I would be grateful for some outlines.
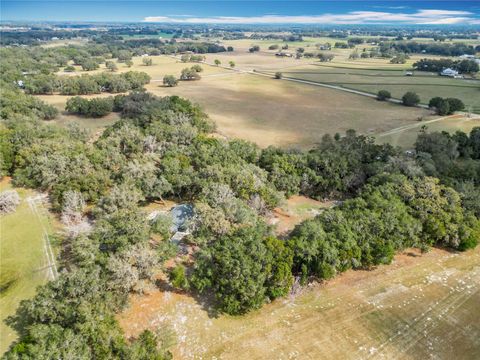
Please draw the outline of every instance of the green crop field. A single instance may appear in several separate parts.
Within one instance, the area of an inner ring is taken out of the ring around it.
[[[0,244],[0,290],[0,331],[1,335],[0,348],[0,354],[4,353],[17,336],[14,330],[7,326],[4,321],[9,316],[14,314],[21,300],[31,298],[35,293],[37,286],[43,284],[51,277],[50,268],[46,267],[47,263],[46,246],[44,235],[46,233],[52,234],[54,230],[53,220],[46,209],[37,201],[33,209],[28,200],[37,195],[34,191],[16,188],[22,200],[16,211],[10,214],[0,216],[1,239]],[[0,191],[12,188],[5,178],[0,184]]]

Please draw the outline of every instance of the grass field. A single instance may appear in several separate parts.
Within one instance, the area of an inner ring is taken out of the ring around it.
[[[70,96],[54,95],[37,95],[37,97],[45,102],[54,106],[59,110],[59,114],[55,119],[47,121],[50,124],[55,124],[64,127],[69,124],[76,123],[81,127],[89,130],[94,133],[102,130],[107,126],[112,124],[120,118],[119,113],[111,113],[106,116],[99,118],[92,118],[69,114],[65,110],[66,101],[70,98]],[[81,96],[87,98],[100,97],[104,97],[111,96],[112,94],[101,93],[93,95]]]
[[[162,81],[165,75],[172,75],[179,77],[182,69],[195,65],[192,63],[184,63],[171,57],[163,55],[158,56],[151,56],[148,58],[153,60],[153,66],[147,66],[143,65],[143,57],[135,57],[132,59],[133,63],[132,67],[128,67],[123,63],[117,63],[118,70],[114,73],[123,73],[129,71],[139,71],[147,73],[151,78],[153,80]],[[80,66],[75,66],[76,70],[75,72],[68,72],[66,73],[62,71],[58,72],[59,75],[72,76],[84,74],[95,74],[110,70],[105,69],[105,64],[101,64],[99,69],[92,71],[82,71]],[[220,73],[228,72],[230,71],[219,67],[210,67],[201,65],[204,70],[201,75],[205,76]]]
[[[22,201],[15,213],[0,216],[1,239],[0,244],[0,282],[1,286],[0,299],[0,331],[1,335],[0,348],[0,354],[4,353],[16,338],[16,333],[3,322],[7,317],[14,314],[20,301],[32,297],[35,293],[36,287],[46,282],[49,277],[49,269],[45,268],[47,261],[44,235],[45,231],[52,235],[54,231],[54,221],[45,208],[37,204],[38,214],[33,211],[27,200],[30,197],[38,195],[34,191],[22,189],[16,189],[20,194]],[[0,192],[11,188],[8,179],[4,179],[0,184]]]
[[[217,124],[219,132],[228,137],[238,137],[252,141],[263,147],[273,145],[310,147],[319,141],[325,133],[343,132],[351,128],[363,133],[379,133],[414,122],[420,116],[426,116],[429,112],[416,108],[407,108],[389,103],[380,103],[375,100],[361,96],[308,85],[271,79],[250,74],[233,73],[228,75],[207,77],[195,83],[181,83],[177,88],[162,88],[153,83],[147,86],[148,90],[158,95],[180,95],[200,104]]]
[[[159,96],[174,95],[182,96],[201,105],[218,126],[218,131],[225,136],[242,138],[255,142],[261,146],[276,145],[310,147],[319,141],[325,133],[343,132],[351,128],[363,133],[379,133],[414,122],[419,117],[428,115],[427,111],[415,108],[408,108],[388,103],[383,103],[361,96],[308,85],[270,79],[242,72],[255,64],[271,69],[297,65],[294,59],[280,59],[268,55],[244,53],[235,57],[235,54],[223,54],[222,62],[226,64],[230,58],[235,58],[239,72],[203,64],[202,80],[194,82],[182,82],[175,88],[164,88],[161,80],[165,74],[177,74],[183,68],[193,64],[185,64],[166,56],[153,57],[154,66],[142,66],[140,58],[135,58],[131,70],[145,71],[150,74],[153,80],[146,86],[147,90]],[[87,119],[61,115],[60,123],[73,119],[84,123],[86,127],[95,128],[113,122],[116,118]],[[62,109],[68,96],[48,95],[40,98]],[[220,58],[219,54],[207,55],[207,59]],[[120,71],[127,71],[126,66],[120,65]]]
[[[359,63],[356,67],[347,67],[348,64],[336,63],[329,65],[315,64],[303,69],[286,69],[282,71],[285,77],[324,83],[367,92],[375,94],[380,90],[390,90],[392,97],[400,99],[406,91],[416,92],[420,97],[422,103],[427,104],[431,98],[436,96],[445,97],[456,97],[462,100],[472,111],[480,112],[480,81],[476,80],[458,79],[443,77],[431,73],[415,72],[414,76],[405,76],[405,71],[397,68],[380,67],[376,70],[370,67],[374,65],[364,61],[363,65],[369,68],[361,68]]]
[[[175,331],[177,343],[173,349],[175,359],[238,359],[240,353],[242,358],[259,359],[470,359],[478,358],[480,351],[480,313],[477,306],[480,301],[480,247],[475,250],[458,254],[436,249],[424,255],[412,250],[396,256],[393,264],[380,267],[371,271],[349,271],[324,284],[313,284],[298,296],[278,300],[242,317],[221,316],[210,317],[205,307],[189,296],[176,292],[157,291],[147,296],[134,297],[130,308],[119,316],[121,325],[130,337],[136,336],[145,328],[167,328]]]
[[[456,131],[461,131],[468,133],[475,127],[480,127],[480,116],[473,116],[469,118],[461,115],[452,115],[454,116],[446,117],[439,121],[429,122],[421,122],[411,125],[406,128],[401,128],[392,130],[380,135],[376,136],[377,142],[382,143],[389,143],[395,146],[399,146],[405,149],[412,148],[415,142],[419,132],[423,126],[426,126],[426,132],[445,131],[452,133]]]

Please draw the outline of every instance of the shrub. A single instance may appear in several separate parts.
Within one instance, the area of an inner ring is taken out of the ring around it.
[[[382,101],[384,101],[391,98],[391,93],[389,91],[385,90],[380,90],[377,94],[377,100]]]
[[[188,281],[186,275],[186,270],[184,266],[182,265],[177,265],[176,267],[172,269],[169,273],[169,279],[173,286],[176,288],[187,290],[189,287]]]
[[[417,106],[420,101],[420,99],[418,95],[414,92],[408,92],[403,95],[402,100],[403,105],[408,106]]]
[[[191,67],[191,71],[192,70],[196,72],[199,73],[203,71],[203,69],[200,65],[196,64],[198,65],[194,65]]]
[[[282,79],[283,75],[281,72],[276,72],[274,76],[275,79]]]
[[[173,87],[178,85],[178,80],[175,76],[171,75],[165,75],[163,79],[163,83],[164,85],[169,87]]]
[[[194,70],[191,68],[184,68],[181,73],[180,80],[186,81],[199,80],[201,77],[198,72]]]

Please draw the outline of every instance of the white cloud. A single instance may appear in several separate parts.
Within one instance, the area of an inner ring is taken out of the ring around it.
[[[474,17],[472,12],[466,11],[440,10],[419,10],[415,13],[398,13],[375,11],[355,11],[343,14],[330,14],[316,15],[294,16],[270,15],[247,17],[226,16],[208,17],[180,16],[149,16],[144,19],[145,22],[162,22],[192,24],[277,24],[286,23],[309,24],[385,24],[394,23],[417,24],[455,24],[459,23],[468,24],[478,24],[479,19]]]

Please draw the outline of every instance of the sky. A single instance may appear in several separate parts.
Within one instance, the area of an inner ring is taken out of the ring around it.
[[[172,1],[151,0],[149,1],[111,0],[96,1],[92,0],[62,1],[28,0],[1,0],[0,17],[2,21],[36,21],[119,22],[160,22],[193,24],[198,23],[223,24],[317,24],[322,25],[345,24],[393,24],[464,25],[472,25],[480,27],[480,1],[360,1],[281,1],[236,1],[232,0],[216,1],[184,1],[180,0]]]

